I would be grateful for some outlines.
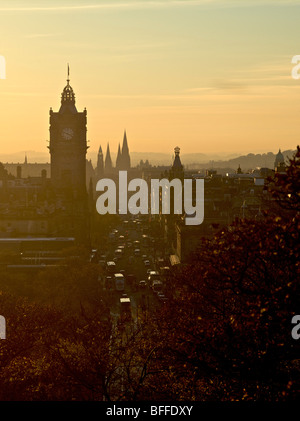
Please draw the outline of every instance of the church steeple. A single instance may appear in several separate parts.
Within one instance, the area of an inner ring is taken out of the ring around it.
[[[97,162],[96,173],[97,177],[102,177],[104,172],[104,165],[103,154],[102,150],[101,145],[100,145],[98,153]]]
[[[123,169],[121,168],[122,166],[122,156],[120,144],[119,142],[117,157],[116,160],[116,168],[119,169]]]
[[[105,161],[105,172],[106,174],[112,171],[113,166],[112,165],[112,159],[111,159],[109,143],[108,142],[107,147]]]
[[[128,145],[126,131],[125,129],[124,134],[122,148],[122,154],[121,165],[121,169],[126,170],[130,169],[131,164],[130,161],[130,157]]]
[[[124,132],[123,142],[122,149],[122,154],[124,153],[128,153],[129,151],[127,139],[126,130]]]
[[[280,148],[275,158],[274,166],[275,170],[279,165],[284,164],[284,157],[281,151],[281,150]]]

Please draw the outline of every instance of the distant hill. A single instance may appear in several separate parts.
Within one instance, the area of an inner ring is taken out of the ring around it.
[[[211,160],[205,163],[199,163],[195,162],[188,165],[189,168],[229,168],[235,170],[240,166],[243,172],[246,172],[252,169],[259,167],[263,167],[273,169],[275,160],[277,153],[268,152],[268,153],[259,154],[255,154],[251,153],[226,160]],[[288,150],[284,151],[281,151],[286,161],[290,158],[295,154],[296,150]]]
[[[130,152],[131,160],[132,165],[135,166],[139,164],[141,160],[145,161],[148,160],[150,164],[154,166],[167,165],[171,165],[175,156],[171,153],[143,152],[137,152],[133,151]],[[207,163],[213,159],[220,159],[225,156],[222,154],[218,155],[199,153],[192,153],[188,154],[180,154],[181,160],[184,165],[196,163]],[[93,165],[95,165],[97,158],[97,152],[90,151],[87,158],[92,160]],[[228,159],[236,157],[239,154],[228,154],[224,157]],[[111,153],[112,160],[115,164],[116,157],[116,153],[112,152]]]
[[[0,162],[5,163],[20,163],[20,164],[24,163],[26,155],[29,163],[49,163],[50,161],[50,156],[49,152],[24,151],[20,151],[15,153],[5,154],[0,153]]]
[[[187,168],[193,169],[212,168],[228,168],[235,170],[240,166],[242,171],[246,172],[250,169],[258,167],[264,167],[273,168],[275,159],[277,153],[269,152],[260,154],[250,153],[246,155],[232,154],[209,154],[197,153],[181,154],[181,160],[183,165]],[[48,152],[23,151],[10,154],[0,154],[0,162],[5,163],[18,163],[22,164],[25,160],[25,156],[27,156],[28,163],[50,163],[50,156]],[[150,152],[130,152],[131,158],[132,166],[136,166],[142,160],[148,160],[150,164],[154,166],[165,165],[171,165],[173,161],[173,154]],[[95,168],[97,160],[97,151],[89,151],[87,157],[92,163]],[[287,159],[295,154],[295,150],[282,151],[283,155]],[[114,164],[116,159],[116,153],[112,152],[111,155]]]

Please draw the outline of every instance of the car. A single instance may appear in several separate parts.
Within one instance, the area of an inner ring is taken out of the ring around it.
[[[148,267],[150,266],[150,261],[149,260],[145,260],[144,263],[145,266]]]
[[[119,250],[121,250],[124,255],[125,250],[125,246],[124,245],[120,245],[116,248]]]
[[[154,277],[159,276],[159,272],[155,270],[151,270],[150,274],[149,275]]]
[[[111,273],[115,273],[116,268],[116,264],[114,260],[112,261],[107,261],[106,266],[106,268],[107,272]]]
[[[146,288],[147,286],[147,284],[145,280],[141,280],[139,283],[139,286],[142,288]]]
[[[140,249],[135,249],[134,252],[135,257],[136,256],[140,256]]]
[[[157,281],[161,280],[161,278],[158,271],[150,271],[148,275],[149,275],[148,278],[149,281],[151,282],[155,280],[159,280]]]
[[[115,256],[117,259],[121,259],[121,258],[123,255],[123,251],[120,249],[116,249],[115,252]]]
[[[163,286],[162,282],[158,280],[153,280],[155,281],[149,281],[151,282],[150,285],[154,293],[158,294],[158,293],[162,291]]]

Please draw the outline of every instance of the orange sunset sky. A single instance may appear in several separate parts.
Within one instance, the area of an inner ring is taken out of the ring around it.
[[[0,155],[24,151],[46,152],[49,138],[49,109],[59,110],[61,93],[66,83],[68,62],[70,66],[70,84],[75,92],[78,112],[87,107],[89,151],[97,151],[100,144],[105,151],[107,142],[115,152],[126,128],[130,151],[172,153],[175,146],[180,146],[182,153],[250,153],[294,149],[300,142],[300,80],[291,76],[293,56],[300,55],[300,1],[226,0],[152,0],[126,0],[80,1],[56,0],[28,1],[0,0],[0,54],[6,61],[6,79],[0,79]]]

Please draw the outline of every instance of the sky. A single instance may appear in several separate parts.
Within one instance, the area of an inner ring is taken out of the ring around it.
[[[175,146],[179,146],[182,153],[257,153],[290,149],[295,149],[300,142],[300,79],[292,78],[292,58],[300,53],[300,0],[248,0],[100,0],[44,0],[36,1],[0,0],[0,56],[5,57],[5,79],[1,79],[3,75],[3,59],[0,65],[0,155],[24,151],[46,152],[49,139],[49,108],[58,112],[62,90],[66,84],[68,62],[70,67],[70,83],[76,95],[76,105],[79,112],[87,108],[89,151],[97,151],[100,145],[105,150],[109,141],[111,151],[116,152],[126,130],[130,151],[143,152],[160,152],[172,154]]]

